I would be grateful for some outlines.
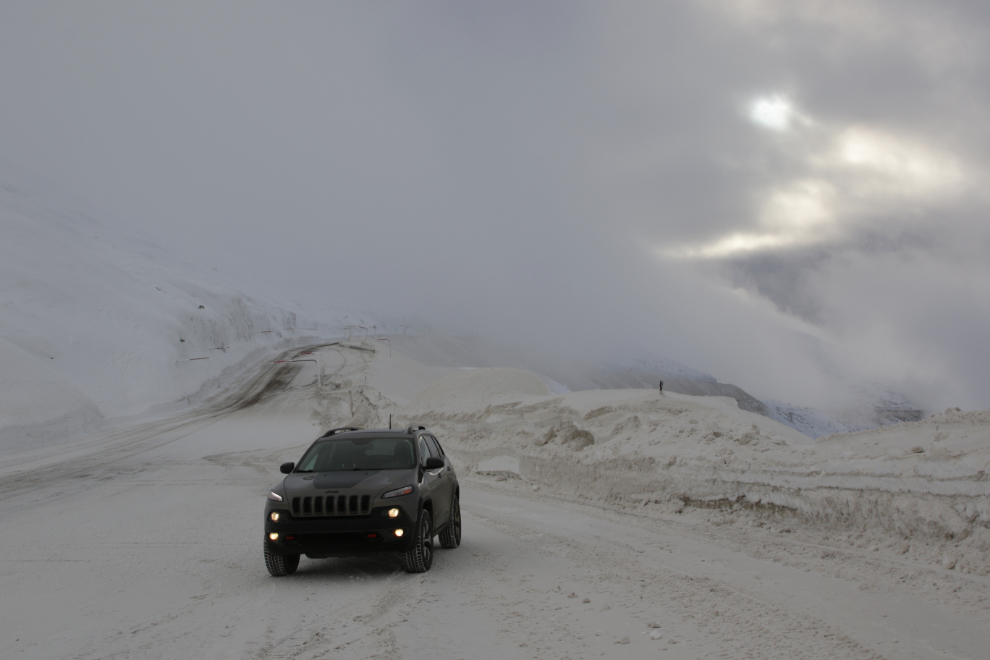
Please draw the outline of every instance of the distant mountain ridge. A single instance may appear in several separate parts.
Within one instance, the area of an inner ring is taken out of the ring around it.
[[[643,373],[654,374],[659,377],[674,378],[715,383],[719,382],[714,376],[697,370],[671,359],[647,354],[638,354],[637,356],[616,360],[606,361],[605,366],[610,369],[617,370],[629,370]]]
[[[858,396],[854,405],[849,405],[830,411],[826,411],[794,405],[776,400],[766,400],[762,402],[769,411],[768,416],[797,430],[814,439],[836,433],[844,433],[861,431],[899,423],[920,421],[924,416],[924,411],[918,409],[903,396],[883,389],[859,386],[852,389]]]

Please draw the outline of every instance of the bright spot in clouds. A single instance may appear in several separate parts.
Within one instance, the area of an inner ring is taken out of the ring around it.
[[[941,153],[904,138],[862,128],[851,128],[842,132],[836,141],[836,146],[825,162],[835,168],[854,170],[861,174],[868,173],[873,174],[869,181],[877,191],[893,196],[930,197],[955,192],[964,184],[963,168],[951,155]]]
[[[786,130],[797,119],[806,127],[815,126],[817,140],[805,143],[807,153],[792,179],[782,181],[763,191],[763,202],[753,209],[750,229],[729,231],[704,243],[661,248],[657,251],[662,257],[685,259],[721,259],[761,251],[773,251],[840,240],[855,231],[855,227],[878,218],[896,218],[902,215],[912,216],[918,203],[938,204],[965,190],[971,182],[966,175],[966,168],[956,157],[908,137],[861,126],[831,127],[799,114],[785,98],[779,95],[757,99],[751,107],[751,119],[762,126],[779,131]]]
[[[738,233],[727,236],[709,244],[693,248],[681,248],[674,250],[658,250],[659,255],[663,257],[697,259],[707,259],[722,258],[741,253],[751,252],[766,249],[783,247],[791,242],[784,237],[772,234]]]
[[[793,107],[787,99],[779,95],[775,95],[771,97],[763,97],[754,101],[750,108],[750,119],[760,125],[773,130],[781,131],[789,129],[794,113]]]
[[[793,235],[796,243],[805,234],[818,231],[833,218],[832,203],[833,189],[826,181],[811,179],[796,182],[784,189],[775,191],[770,196],[762,211],[760,218],[761,225]]]
[[[704,245],[692,247],[681,247],[660,252],[662,256],[681,258],[695,258],[708,259],[729,257],[743,253],[809,244],[827,237],[833,233],[834,223],[833,199],[835,194],[833,187],[825,181],[814,179],[796,181],[785,189],[772,191],[765,202],[759,216],[760,231],[734,233]]]

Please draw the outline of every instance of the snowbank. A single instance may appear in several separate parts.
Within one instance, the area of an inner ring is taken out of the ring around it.
[[[967,565],[983,571],[990,567],[990,477],[990,411],[968,412],[953,410],[918,422],[822,438],[815,442],[788,426],[738,408],[736,400],[724,397],[698,397],[647,390],[598,390],[553,396],[546,394],[510,395],[499,374],[476,370],[469,388],[436,384],[410,402],[403,413],[436,429],[452,452],[477,472],[516,472],[523,479],[575,497],[636,506],[648,505],[746,508],[832,528],[869,528],[906,539],[918,537],[972,549]],[[501,393],[497,398],[480,395],[487,390]]]

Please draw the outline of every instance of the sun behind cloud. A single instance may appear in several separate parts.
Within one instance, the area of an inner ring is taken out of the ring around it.
[[[756,203],[740,226],[704,241],[659,248],[655,251],[661,257],[679,259],[721,259],[804,246],[829,244],[848,236],[862,226],[912,217],[919,205],[939,205],[959,198],[972,188],[968,169],[957,156],[939,149],[918,138],[877,127],[853,124],[831,125],[800,112],[792,101],[780,94],[757,97],[749,107],[749,119],[760,128],[787,135],[786,140],[773,143],[791,158],[792,168],[780,180],[755,193]]]
[[[760,97],[753,101],[749,109],[749,118],[755,123],[766,128],[777,131],[787,131],[795,117],[795,110],[793,104],[784,96],[777,94],[770,96]]]

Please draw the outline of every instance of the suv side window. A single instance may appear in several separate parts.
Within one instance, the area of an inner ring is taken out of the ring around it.
[[[440,444],[438,439],[435,439],[437,438],[431,436],[433,441],[434,441],[440,453],[440,457],[445,457],[445,453]]]
[[[435,438],[431,436],[423,436],[426,438],[430,453],[432,457],[442,458],[443,456],[442,452],[438,449],[438,444]]]
[[[425,436],[420,436],[419,442],[420,464],[425,465],[426,461],[431,455],[431,454],[425,439]]]

